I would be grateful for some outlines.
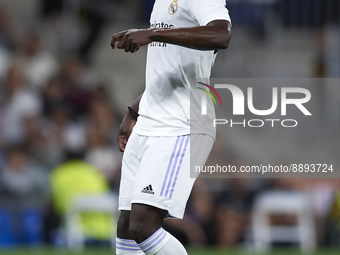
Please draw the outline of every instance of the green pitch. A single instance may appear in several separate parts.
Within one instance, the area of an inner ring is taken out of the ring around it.
[[[114,251],[107,249],[87,249],[82,252],[72,252],[62,249],[52,249],[46,248],[42,249],[22,248],[23,249],[3,250],[0,249],[0,255],[114,255],[115,253]],[[188,254],[191,255],[255,255],[249,251],[239,250],[228,250],[209,248],[198,248],[194,249],[188,249]],[[296,250],[292,249],[286,249],[282,250],[274,250],[265,254],[266,255],[301,255],[303,254]],[[340,249],[327,249],[325,250],[319,250],[311,255],[340,255]],[[305,253],[303,255],[307,255]]]

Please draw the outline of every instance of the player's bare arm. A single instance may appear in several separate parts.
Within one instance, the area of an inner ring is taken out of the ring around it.
[[[133,115],[132,117],[131,111],[127,110],[121,123],[118,132],[117,139],[120,151],[124,152],[129,137],[130,137],[132,130],[135,125],[137,121]],[[139,109],[139,103],[141,99],[142,95],[143,94],[141,94],[130,107],[131,107],[131,109],[137,113]]]
[[[228,47],[231,37],[231,25],[229,21],[225,20],[216,20],[209,23],[205,26],[194,27],[190,28],[160,28],[138,29],[134,29],[123,31],[112,36],[111,45],[112,49],[118,48],[119,49],[123,49],[127,52],[135,53],[142,46],[146,45],[154,41],[159,42],[163,42],[177,45],[199,50],[214,50],[225,49]]]

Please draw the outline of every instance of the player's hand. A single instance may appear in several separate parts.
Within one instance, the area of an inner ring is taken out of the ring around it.
[[[137,121],[133,118],[129,112],[130,111],[127,111],[120,125],[118,132],[117,139],[120,151],[123,152],[125,151],[125,148],[128,140],[131,134],[132,130],[135,125]]]
[[[151,36],[152,32],[152,30],[150,29],[132,29],[124,31],[114,34],[111,41],[111,45],[112,49],[115,49],[116,45],[117,41],[118,42],[117,47],[119,49],[123,49],[126,51],[124,52],[129,52],[133,53],[139,50],[140,47],[148,44],[152,42]]]

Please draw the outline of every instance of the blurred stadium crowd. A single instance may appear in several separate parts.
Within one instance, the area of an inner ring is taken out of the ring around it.
[[[0,196],[1,219],[0,245],[27,242],[42,242],[45,228],[45,241],[53,240],[49,231],[58,225],[57,218],[63,215],[67,209],[64,205],[72,194],[107,192],[109,188],[115,193],[118,189],[121,154],[117,148],[116,139],[119,117],[114,104],[109,99],[106,87],[98,82],[89,88],[83,81],[85,56],[92,39],[77,53],[65,54],[61,57],[44,46],[45,39],[37,28],[20,35],[11,27],[11,13],[6,10],[6,6],[0,6],[0,57],[1,109],[0,125],[1,147]],[[41,18],[41,22],[60,12],[58,1],[44,1],[44,14]],[[62,165],[63,167],[53,170],[65,162],[71,163]],[[62,173],[63,168],[68,170],[66,175]],[[95,175],[94,171],[100,173],[102,177]],[[95,185],[99,186],[91,189]]]
[[[58,231],[73,196],[84,194],[117,193],[119,184],[121,155],[116,142],[116,136],[122,114],[108,87],[101,79],[84,80],[96,63],[91,58],[96,40],[105,24],[112,22],[109,18],[107,4],[120,7],[124,13],[131,9],[122,7],[122,1],[112,0],[81,1],[41,0],[39,4],[40,8],[39,23],[45,24],[44,32],[37,27],[24,32],[13,29],[11,12],[6,8],[6,0],[0,7],[0,248],[24,243],[33,244],[47,243],[62,244],[62,237]],[[312,199],[318,245],[340,245],[340,195],[336,195],[340,187],[340,180],[278,179],[198,179],[188,204],[187,212],[183,221],[168,220],[164,225],[186,245],[216,245],[224,247],[232,247],[251,241],[250,232],[252,205],[257,196],[263,192],[272,190],[307,191]],[[311,77],[339,77],[339,52],[327,53],[327,30],[340,27],[338,21],[340,9],[338,1],[315,1],[293,0],[277,1],[263,0],[245,1],[229,0],[228,4],[235,26],[251,26],[254,40],[263,40],[264,45],[272,24],[266,14],[281,10],[283,27],[303,27],[313,30],[319,40],[317,57]],[[67,6],[71,9],[74,2],[79,3],[69,24],[72,28],[72,19],[81,19],[85,28],[80,44],[73,36],[75,30],[65,31],[58,27]],[[240,161],[231,148],[228,155],[220,155],[217,149],[212,154],[211,162],[223,165],[226,160],[235,164],[248,164]],[[153,2],[145,0],[137,6],[144,9],[133,22],[145,22]],[[285,225],[294,224],[294,217],[273,216],[271,221]],[[100,229],[95,237],[101,236]]]

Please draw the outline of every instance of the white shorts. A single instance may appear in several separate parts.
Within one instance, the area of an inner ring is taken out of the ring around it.
[[[210,136],[202,134],[196,134],[173,137],[152,137],[142,136],[132,133],[129,139],[124,153],[122,165],[122,171],[119,196],[119,210],[131,210],[131,204],[134,203],[146,204],[152,206],[168,211],[168,216],[176,218],[183,218],[186,204],[196,178],[190,178],[190,160],[192,165],[204,166],[214,143],[214,139]]]

